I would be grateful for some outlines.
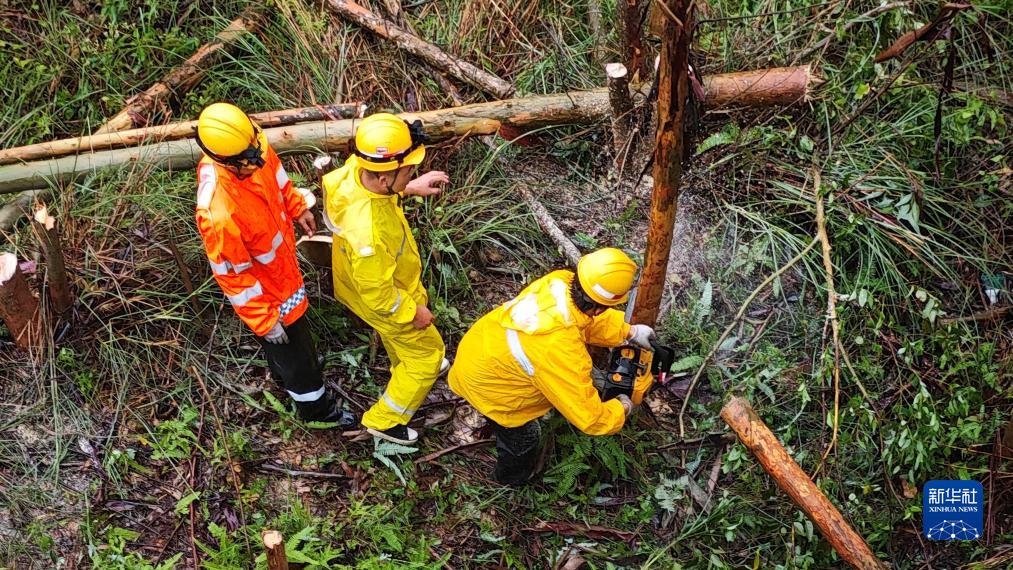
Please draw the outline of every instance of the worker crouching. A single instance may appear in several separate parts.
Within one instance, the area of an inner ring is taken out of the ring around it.
[[[610,435],[620,430],[635,404],[624,394],[603,403],[591,380],[592,362],[586,346],[616,347],[629,340],[648,349],[655,331],[645,325],[630,325],[625,322],[623,313],[611,307],[626,302],[637,271],[635,263],[619,249],[605,248],[584,256],[579,261],[576,273],[566,270],[554,271],[532,283],[517,296],[479,319],[464,336],[458,347],[458,357],[449,374],[449,384],[452,390],[465,399],[490,421],[495,431],[498,457],[493,477],[500,483],[514,485],[529,481],[541,449],[538,419],[554,407],[573,425],[588,435]]]
[[[373,436],[407,445],[417,440],[419,434],[407,425],[439,375],[448,369],[444,342],[433,324],[434,318],[428,307],[428,293],[421,281],[422,266],[418,247],[401,207],[402,195],[430,196],[440,193],[439,185],[448,182],[446,173],[434,171],[413,179],[414,172],[425,156],[425,136],[420,122],[409,124],[393,114],[381,113],[366,117],[356,129],[353,152],[342,167],[324,176],[323,183],[326,194],[326,218],[334,237],[332,253],[335,297],[378,333],[391,362],[391,377],[381,397],[362,417],[362,423]]]
[[[292,398],[301,417],[308,421],[337,422],[343,429],[355,425],[356,417],[341,408],[341,403],[323,383],[322,368],[305,316],[308,300],[296,255],[294,221],[310,236],[316,229],[311,210],[316,200],[310,191],[295,188],[274,150],[269,146],[263,133],[241,109],[227,103],[215,103],[205,109],[198,119],[197,142],[204,153],[197,170],[198,182],[196,221],[215,278],[241,320],[253,331],[264,350],[272,375]]]

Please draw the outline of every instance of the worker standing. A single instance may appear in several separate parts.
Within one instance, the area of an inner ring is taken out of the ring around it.
[[[496,435],[497,461],[493,477],[500,483],[514,485],[523,484],[531,478],[540,450],[540,431],[538,419],[554,407],[573,425],[589,435],[610,435],[620,430],[635,404],[624,394],[603,403],[591,379],[592,363],[586,345],[614,347],[629,341],[648,349],[655,332],[650,326],[626,324],[623,313],[611,307],[626,302],[638,267],[619,249],[605,248],[583,256],[575,271],[556,270],[533,282],[516,297],[480,318],[465,335],[458,346],[458,357],[447,378],[451,389],[466,400],[491,422]],[[642,394],[635,394],[637,402]]]
[[[373,436],[407,445],[417,440],[419,434],[407,425],[439,375],[449,369],[443,340],[433,324],[434,318],[428,306],[428,294],[421,282],[422,265],[418,247],[401,207],[402,196],[431,196],[440,193],[439,186],[449,181],[445,172],[433,171],[413,179],[414,172],[425,156],[425,135],[420,121],[409,124],[394,114],[380,113],[364,118],[355,132],[353,152],[342,167],[324,176],[323,185],[326,193],[325,216],[334,235],[333,254],[333,279],[336,298],[377,331],[391,362],[391,377],[381,397],[362,417],[362,423]]]
[[[215,278],[241,320],[253,331],[264,350],[272,374],[294,401],[300,416],[307,421],[337,422],[342,428],[353,426],[357,418],[341,408],[341,403],[323,383],[322,369],[305,315],[308,301],[296,254],[294,221],[310,236],[316,230],[312,211],[316,199],[309,190],[295,188],[276,153],[270,147],[261,129],[238,107],[225,103],[215,103],[204,109],[199,117],[196,141],[205,154],[198,165],[197,224]]]

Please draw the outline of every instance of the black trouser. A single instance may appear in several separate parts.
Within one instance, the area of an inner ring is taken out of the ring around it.
[[[537,419],[517,427],[510,428],[504,427],[491,420],[487,420],[493,428],[496,437],[497,461],[494,473],[494,477],[497,482],[508,485],[520,485],[526,483],[532,476],[541,450],[540,439],[540,427]]]
[[[285,327],[290,342],[286,344],[271,344],[262,337],[256,337],[263,349],[272,375],[282,388],[286,390],[295,402],[300,416],[306,421],[321,421],[327,418],[334,406],[333,398],[324,387],[322,376],[322,369],[306,317],[302,316],[291,325]]]

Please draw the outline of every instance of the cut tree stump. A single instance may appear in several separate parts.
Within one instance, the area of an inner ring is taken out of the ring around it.
[[[738,435],[740,440],[754,455],[777,484],[805,513],[819,529],[821,533],[844,560],[853,567],[863,570],[881,570],[886,567],[879,561],[863,538],[855,532],[839,511],[792,458],[775,436],[754,411],[748,401],[740,397],[731,397],[720,412],[722,418]]]
[[[500,99],[506,98],[512,95],[515,89],[512,85],[494,74],[484,70],[466,61],[447,53],[438,47],[418,37],[392,22],[375,14],[362,6],[350,0],[327,0],[328,6],[341,17],[369,30],[383,38],[393,41],[402,49],[422,59],[439,70],[445,71],[452,76]]]
[[[525,130],[549,125],[594,123],[607,117],[610,111],[607,88],[496,101],[405,115],[422,119],[430,136],[437,141],[458,136],[474,136],[495,134],[503,124]],[[149,169],[188,169],[194,167],[202,155],[192,139],[184,139],[17,164],[0,166],[0,194],[45,187],[53,181],[65,181],[101,169],[132,164]],[[820,82],[807,65],[779,70],[765,70],[713,76],[704,80],[705,106],[712,109],[731,102],[744,106],[763,106],[778,105],[807,99],[812,87]],[[347,144],[354,130],[355,120],[319,121],[264,129],[265,134],[273,148],[278,152],[301,153],[325,151],[347,151]]]
[[[610,63],[605,66],[605,70],[611,110],[611,122],[613,137],[613,147],[617,165],[617,170],[621,172],[625,156],[633,151],[631,138],[633,121],[633,100],[630,93],[628,72],[626,66],[620,63]]]
[[[265,12],[261,7],[249,10],[241,16],[234,20],[211,41],[200,48],[180,66],[174,69],[161,80],[143,92],[131,98],[123,110],[109,120],[93,134],[101,134],[128,129],[146,124],[148,119],[148,114],[173,94],[186,92],[202,78],[209,64],[245,34],[256,30],[264,20]]]
[[[33,295],[28,283],[19,267],[17,257],[11,253],[1,253],[0,258],[0,314],[15,343],[22,349],[30,349],[38,346],[41,338],[41,317],[37,298]]]
[[[57,313],[64,314],[72,307],[74,300],[67,275],[60,231],[54,217],[49,215],[47,207],[41,206],[34,215],[34,226],[41,245],[46,264],[47,272],[46,278],[49,296]]]
[[[279,531],[271,530],[262,530],[262,541],[266,550],[266,557],[268,570],[289,570],[289,565],[285,551],[285,547],[283,535]]]

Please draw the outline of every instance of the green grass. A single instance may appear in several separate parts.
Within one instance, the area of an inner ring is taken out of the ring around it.
[[[3,345],[0,355],[0,567],[191,568],[194,548],[206,569],[250,567],[265,527],[284,531],[291,560],[316,568],[548,567],[579,555],[593,568],[832,568],[842,563],[741,444],[699,444],[676,450],[680,400],[666,392],[654,401],[654,419],[643,414],[614,438],[583,437],[556,415],[543,426],[551,442],[541,483],[516,491],[490,484],[488,447],[414,464],[412,460],[453,445],[449,422],[427,428],[419,451],[393,458],[406,481],[373,456],[373,444],[352,442],[301,424],[266,379],[263,358],[212,282],[193,222],[194,174],[123,171],[90,176],[62,192],[53,206],[66,226],[68,264],[81,300],[55,348],[33,361]],[[822,174],[843,344],[849,364],[841,373],[838,446],[821,462],[833,428],[832,349],[824,333],[826,292],[818,247],[762,294],[703,375],[686,417],[690,439],[728,431],[717,415],[725,393],[744,394],[793,455],[882,557],[903,568],[1002,562],[997,545],[1010,542],[1008,463],[990,468],[992,443],[1009,416],[1013,340],[1003,323],[941,321],[983,309],[979,276],[1013,267],[1009,246],[1009,109],[999,99],[1013,90],[1010,68],[1009,2],[979,6],[956,17],[957,89],[944,100],[938,177],[933,121],[947,42],[914,44],[903,57],[912,63],[897,82],[844,129],[843,124],[899,70],[902,62],[872,63],[873,55],[935,14],[936,2],[918,2],[856,26],[812,58],[827,81],[808,104],[789,109],[707,115],[693,145],[719,133],[690,164],[685,190],[706,205],[694,214],[707,231],[659,329],[694,371],[753,287],[808,244],[815,232],[812,170]],[[0,144],[6,147],[87,132],[178,63],[244,9],[249,2],[139,2],[17,5],[0,35],[4,106],[0,112]],[[327,14],[317,2],[278,1],[266,26],[212,68],[203,82],[167,109],[173,118],[192,117],[207,103],[226,98],[252,111],[359,100],[374,109],[443,108],[450,101],[421,62]],[[515,176],[476,141],[436,147],[427,166],[448,170],[454,183],[442,197],[405,205],[425,256],[427,282],[444,336],[453,344],[475,317],[560,261],[511,187]],[[599,86],[584,4],[444,1],[408,4],[407,21],[433,42],[514,82],[521,95]],[[794,63],[800,51],[874,5],[752,1],[709,3],[696,32],[698,67],[704,74]],[[607,130],[556,128],[538,132],[539,146],[504,153],[508,164],[526,164],[534,153],[565,165],[565,180],[547,174],[542,200],[562,220],[590,232],[589,221],[605,228],[580,245],[627,245],[643,229],[644,203],[618,211],[609,199]],[[933,477],[990,480],[997,514],[994,543],[944,547],[918,543],[921,498],[906,491]],[[328,272],[307,270],[313,306],[310,316],[329,375],[366,406],[382,391],[384,359],[368,363],[368,334],[328,296]],[[538,524],[599,526],[636,534],[634,541],[535,532]],[[276,459],[294,468],[350,474],[352,480],[292,478],[257,467]],[[614,0],[602,4],[610,60],[619,52]],[[169,245],[177,246],[193,278],[198,315],[187,296]],[[315,184],[309,157],[286,157],[286,169],[309,186]],[[8,248],[32,259],[36,239],[26,228],[12,234]],[[707,506],[692,498],[694,485],[707,491],[716,472]],[[487,98],[469,86],[458,85],[468,102]],[[232,480],[229,455],[238,466],[239,491]],[[426,410],[434,420],[447,406]]]

